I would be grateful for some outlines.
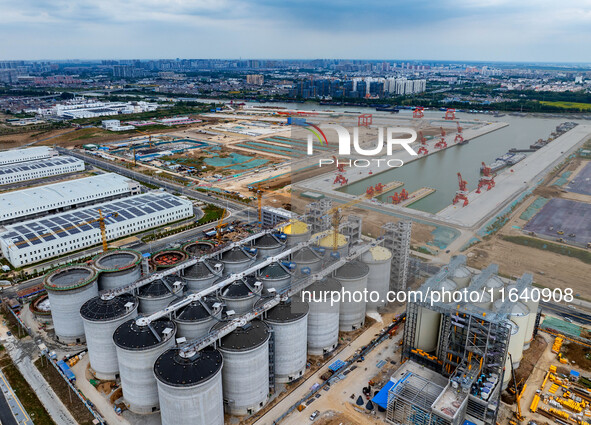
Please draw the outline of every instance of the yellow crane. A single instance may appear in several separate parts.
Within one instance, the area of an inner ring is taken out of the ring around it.
[[[46,233],[32,238],[24,239],[21,241],[15,243],[16,246],[44,238],[48,236],[52,236],[55,234],[74,229],[74,228],[92,224],[92,223],[99,222],[100,230],[101,234],[103,253],[108,249],[106,234],[106,230],[105,221],[108,218],[115,217],[119,216],[117,212],[112,212],[105,215],[102,214],[102,210],[98,208],[99,217],[94,219],[83,222],[66,227],[51,233]]]
[[[517,410],[515,413],[515,418],[520,422],[524,420],[521,409],[520,405],[520,401],[527,385],[525,384],[520,392],[517,385],[516,377],[511,354],[509,352],[509,359],[511,363],[511,370],[516,399]]]
[[[349,208],[369,198],[367,194],[364,194],[344,204],[341,204],[332,208],[328,210],[327,214],[332,215],[331,224],[332,224],[333,232],[332,236],[333,238],[333,250],[335,253],[338,249],[338,241],[339,229],[342,218],[341,211],[345,209]]]
[[[136,129],[134,130],[136,131],[149,137],[148,138],[149,147],[153,147],[152,139],[152,135],[144,132],[140,130]],[[134,153],[135,155],[135,152]]]
[[[215,226],[216,230],[216,237],[218,242],[221,242],[222,238],[222,235],[221,230],[224,225],[223,221],[226,216],[227,211],[228,210],[224,209],[220,218],[217,225]]]

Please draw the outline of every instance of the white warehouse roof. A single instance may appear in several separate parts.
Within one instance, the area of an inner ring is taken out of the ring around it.
[[[55,157],[40,160],[30,161],[6,165],[0,165],[0,185],[17,182],[42,178],[71,172],[84,170],[84,161],[70,156],[57,156]]]
[[[36,160],[50,157],[58,154],[49,147],[45,146],[40,146],[38,147],[33,147],[21,149],[17,149],[2,151],[0,151],[0,165],[4,165],[16,163],[25,161]]]
[[[139,183],[114,173],[108,173],[69,181],[0,194],[0,222],[38,214],[57,209],[99,200],[139,190]]]
[[[111,201],[46,217],[6,226],[4,232],[0,234],[0,247],[4,255],[13,266],[18,267],[75,251],[101,243],[100,225],[98,221],[88,224],[84,224],[99,217],[99,208],[104,216],[114,212],[118,215],[105,218],[107,239],[111,240],[193,216],[192,202],[164,192],[152,192]]]

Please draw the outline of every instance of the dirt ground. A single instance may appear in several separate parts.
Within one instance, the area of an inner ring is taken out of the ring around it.
[[[566,342],[563,346],[562,351],[567,359],[571,362],[575,362],[576,365],[586,371],[591,371],[591,360],[586,357],[587,354],[591,354],[591,350],[580,345],[573,343]]]

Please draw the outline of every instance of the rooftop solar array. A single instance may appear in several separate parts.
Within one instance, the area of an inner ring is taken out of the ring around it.
[[[56,156],[49,158],[40,160],[24,162],[0,166],[0,176],[24,172],[53,167],[81,163],[82,161],[76,158],[69,156]]]
[[[19,250],[58,239],[100,228],[99,222],[84,224],[89,221],[97,219],[99,207],[104,215],[115,212],[119,214],[115,217],[111,216],[105,219],[106,228],[110,224],[123,222],[150,214],[171,209],[190,202],[167,193],[149,193],[130,197],[47,217],[27,221],[17,224],[6,226],[6,232],[0,234],[0,239],[8,246],[15,245]]]
[[[34,147],[22,149],[15,149],[3,151],[0,151],[0,164],[4,165],[26,161],[34,159],[45,158],[50,157],[53,153],[51,147],[42,146]]]

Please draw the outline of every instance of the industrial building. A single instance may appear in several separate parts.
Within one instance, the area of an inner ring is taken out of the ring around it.
[[[50,158],[50,157],[59,155],[52,148],[45,146],[41,146],[37,147],[33,147],[21,149],[6,150],[0,152],[0,166],[5,165],[28,161],[32,161]]]
[[[412,423],[447,425],[460,425],[466,420],[476,424],[492,425],[496,423],[502,390],[506,388],[511,378],[511,367],[518,367],[524,350],[535,335],[536,324],[539,319],[538,302],[518,303],[509,301],[509,297],[501,298],[502,291],[514,291],[518,294],[530,293],[532,286],[532,276],[526,273],[515,282],[497,276],[498,266],[492,265],[481,271],[472,271],[465,267],[465,256],[458,256],[422,285],[417,292],[421,294],[407,304],[402,353],[404,364],[392,377],[393,384],[389,390],[387,416],[388,423],[400,425]],[[460,294],[477,294],[477,298],[470,301]],[[434,299],[433,293],[446,293],[450,296]]]
[[[85,167],[83,160],[68,156],[57,156],[40,160],[22,162],[13,164],[4,165],[0,166],[0,186],[19,182],[32,180],[69,173],[84,171]]]
[[[104,218],[107,241],[127,236],[144,230],[157,227],[193,216],[193,204],[189,201],[161,191],[129,197],[42,218],[5,226],[5,230],[0,235],[0,247],[5,258],[15,267],[35,263],[74,251],[100,244],[102,240],[99,219],[100,209]]]
[[[127,196],[140,194],[141,187],[138,182],[114,173],[108,173],[84,178],[0,194],[0,225],[3,225],[65,211],[71,209],[78,208]]]

